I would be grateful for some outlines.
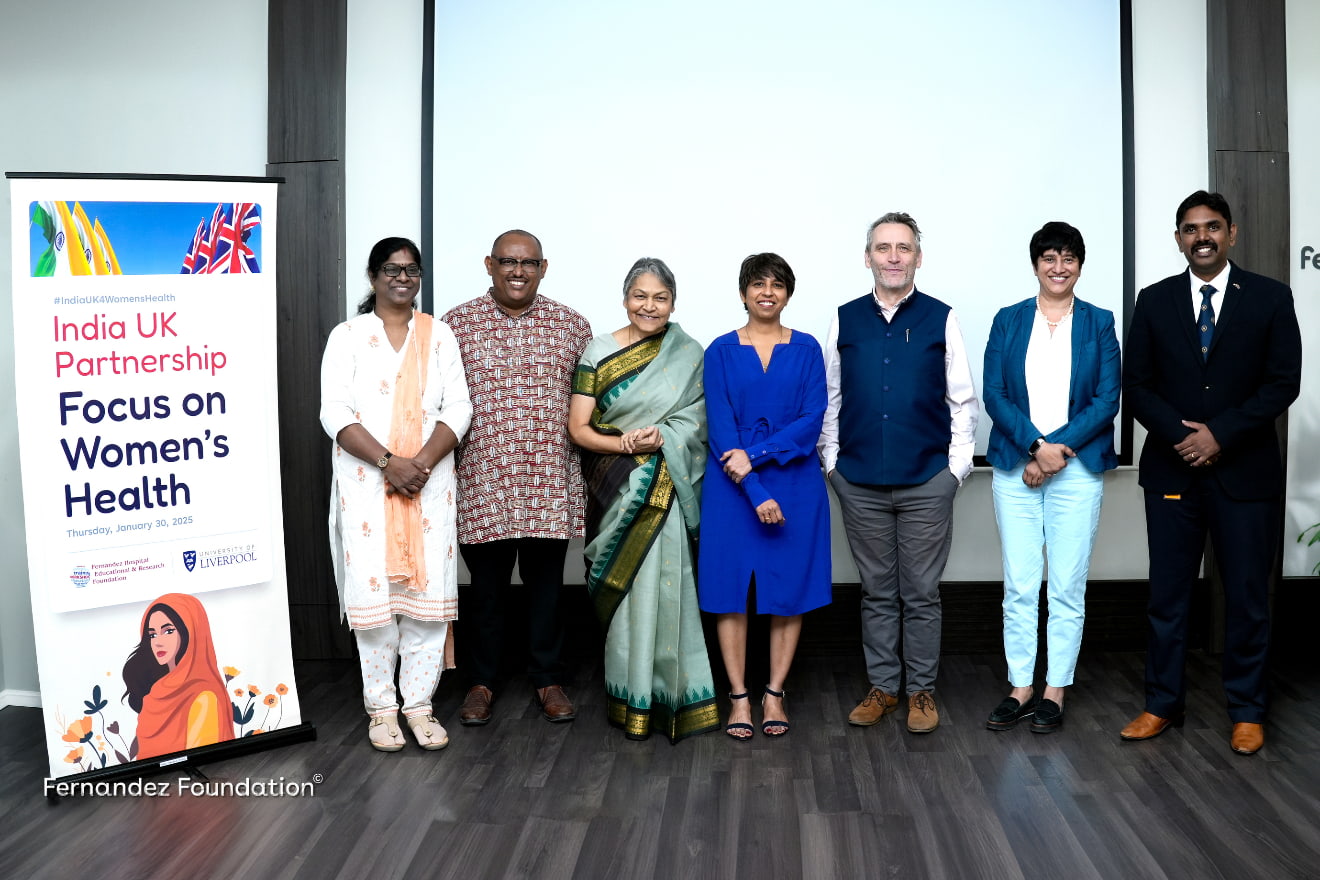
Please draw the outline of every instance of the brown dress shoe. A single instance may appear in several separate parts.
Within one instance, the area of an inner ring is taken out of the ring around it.
[[[1179,729],[1183,726],[1184,720],[1182,716],[1170,719],[1157,716],[1148,712],[1143,712],[1127,724],[1120,733],[1121,739],[1129,741],[1140,741],[1150,739],[1158,735],[1171,726]]]
[[[898,697],[884,692],[877,688],[872,687],[866,696],[852,711],[848,717],[849,724],[856,726],[870,726],[879,722],[883,716],[895,710],[898,705]]]
[[[1231,746],[1234,752],[1245,755],[1255,754],[1264,744],[1263,725],[1259,723],[1243,722],[1234,723],[1231,739]]]
[[[543,717],[547,720],[553,722],[561,722],[572,721],[575,717],[575,711],[573,705],[560,685],[552,685],[544,688],[537,689],[537,694],[543,710]]]
[[[476,685],[469,690],[465,699],[460,708],[459,718],[462,725],[469,726],[475,726],[487,724],[491,718],[491,707],[494,695],[490,689],[482,685]]]
[[[927,691],[919,691],[910,695],[909,700],[909,713],[907,723],[907,728],[910,733],[919,734],[930,733],[938,727],[939,721],[939,714],[931,693]]]

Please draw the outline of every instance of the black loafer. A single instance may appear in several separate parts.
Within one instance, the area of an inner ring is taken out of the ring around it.
[[[1062,706],[1049,699],[1042,699],[1036,707],[1030,728],[1033,733],[1051,733],[1062,727],[1064,718],[1064,711]]]
[[[1025,705],[1021,704],[1018,700],[1012,697],[1007,697],[993,710],[986,722],[987,730],[1002,731],[1012,729],[1020,721],[1033,713],[1036,705],[1034,701],[1030,701]]]

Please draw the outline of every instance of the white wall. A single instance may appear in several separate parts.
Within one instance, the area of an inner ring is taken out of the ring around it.
[[[1320,118],[1315,111],[1320,105],[1320,57],[1316,52],[1316,34],[1320,33],[1320,5],[1313,0],[1289,0],[1286,7],[1288,76],[1291,231],[1291,282],[1304,341],[1311,343],[1304,352],[1301,400],[1289,411],[1288,498],[1284,529],[1284,575],[1309,576],[1320,559],[1320,546],[1308,547],[1294,540],[1303,530],[1320,521],[1320,462],[1316,438],[1320,436],[1320,370],[1316,365],[1315,327],[1320,326],[1320,271],[1310,262],[1302,269],[1301,252],[1304,245],[1320,250],[1320,164]]]
[[[364,270],[371,246],[386,236],[402,236],[420,242],[421,192],[420,188],[423,31],[422,4],[416,0],[349,0],[346,72],[345,224],[346,242],[344,276],[348,316],[355,314],[357,305],[369,290]]]
[[[1,171],[167,173],[263,175],[266,157],[267,6],[259,0],[228,4],[220,16],[209,6],[154,0],[67,0],[57,6],[5,2],[0,39],[0,161]],[[0,705],[35,705],[38,682],[31,615],[15,418],[12,405],[0,409],[0,548],[4,581],[0,583]],[[11,280],[9,188],[0,189],[0,392],[12,400],[15,377]]]

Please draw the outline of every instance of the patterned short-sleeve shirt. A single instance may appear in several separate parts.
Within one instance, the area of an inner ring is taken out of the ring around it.
[[[458,541],[467,545],[520,537],[566,539],[584,534],[584,491],[579,460],[566,429],[573,374],[591,335],[589,323],[577,312],[540,294],[523,314],[514,317],[501,310],[489,293],[451,309],[443,318],[458,340],[473,407],[472,427],[458,449]]]

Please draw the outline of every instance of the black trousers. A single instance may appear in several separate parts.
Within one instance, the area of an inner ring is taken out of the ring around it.
[[[470,686],[481,685],[494,689],[502,654],[506,596],[509,592],[513,569],[516,561],[524,589],[528,621],[528,677],[533,687],[540,688],[560,683],[560,657],[563,635],[559,614],[559,604],[568,540],[522,538],[460,545],[460,552],[471,576],[471,584],[459,586],[459,618],[456,635],[461,670],[465,671]]]
[[[1216,478],[1207,471],[1180,498],[1147,491],[1145,499],[1150,565],[1149,637],[1146,670],[1146,710],[1165,719],[1182,713],[1186,696],[1185,663],[1190,602],[1208,531],[1224,583],[1226,628],[1222,670],[1228,713],[1233,722],[1262,722],[1265,715],[1269,623],[1268,590],[1278,536],[1279,499],[1238,501],[1226,495]]]

